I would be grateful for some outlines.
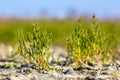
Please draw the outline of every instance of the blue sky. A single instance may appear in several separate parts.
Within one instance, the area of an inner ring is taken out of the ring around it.
[[[40,14],[43,9],[46,9],[50,15],[59,15],[64,16],[62,15],[67,15],[68,12],[70,8],[72,8],[76,10],[79,14],[85,13],[89,13],[93,14],[94,13],[98,16],[120,16],[120,0],[1,0],[0,3],[0,14],[2,14],[12,16],[36,16],[40,15]]]

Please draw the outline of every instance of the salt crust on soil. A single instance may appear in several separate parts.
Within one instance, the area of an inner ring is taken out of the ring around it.
[[[68,57],[68,55],[65,49],[64,49],[60,47],[56,47],[58,46],[51,47],[50,51],[52,52],[51,56],[49,60],[49,63],[52,67],[53,65],[59,68],[59,70],[53,70],[47,71],[39,69],[36,67],[30,64],[24,63],[21,57],[20,59],[20,56],[17,56],[13,59],[8,59],[8,55],[5,53],[7,53],[11,54],[13,49],[11,46],[6,46],[4,45],[0,46],[0,59],[1,57],[0,64],[0,80],[120,80],[120,59],[114,61],[116,62],[112,63],[109,63],[109,62],[103,65],[95,63],[91,63],[89,62],[84,65],[77,68],[74,68],[70,65],[66,66],[62,66],[66,64],[66,61]],[[119,55],[116,57],[118,57]]]
[[[117,61],[113,64],[109,64],[109,63],[102,65],[94,63],[91,63],[89,62],[84,65],[77,68],[74,68],[70,66],[55,66],[59,68],[59,70],[52,70],[48,71],[42,70],[32,65],[25,63],[21,63],[17,62],[10,60],[12,61],[6,60],[7,61],[2,60],[1,62],[0,60],[0,80],[120,80],[120,62],[118,61]],[[9,64],[12,63],[12,66],[7,65]]]

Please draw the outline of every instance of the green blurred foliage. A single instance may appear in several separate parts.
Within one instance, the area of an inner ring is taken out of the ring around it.
[[[18,34],[19,30],[22,30],[24,35],[26,35],[25,33],[29,31],[30,33],[32,29],[32,26],[31,26],[33,22],[37,22],[35,21],[24,21],[20,20],[18,21],[12,21],[0,22],[0,41],[8,44],[14,44],[16,43],[18,38]],[[75,22],[65,20],[65,21],[48,20],[47,21],[37,20],[37,21],[40,25],[41,28],[45,29],[49,32],[53,32],[53,37],[54,37],[53,41],[56,45],[57,43],[60,44],[65,43],[65,37],[70,33],[71,33],[72,30],[75,23]]]
[[[26,32],[29,32],[27,31],[31,32],[32,28],[32,23],[36,21],[33,20],[10,20],[6,21],[0,22],[0,42],[3,42],[9,44],[13,44],[13,45],[17,43],[18,41],[18,34],[19,30],[22,30],[24,35],[26,35]],[[54,44],[63,45],[65,45],[65,40],[68,35],[72,32],[73,32],[74,28],[77,23],[77,21],[67,20],[37,20],[37,21],[44,30],[45,28],[48,32],[52,32],[53,34],[53,40]],[[111,39],[109,40],[116,39],[116,41],[120,42],[120,22],[118,21],[100,20],[102,21],[99,21],[102,26],[103,26],[103,30],[105,30],[106,34],[107,32],[109,36],[110,34]],[[82,21],[85,22],[86,24],[89,23],[89,20],[87,21]],[[113,34],[115,35],[112,35]]]

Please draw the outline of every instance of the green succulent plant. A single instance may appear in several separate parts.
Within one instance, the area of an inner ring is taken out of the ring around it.
[[[20,54],[24,59],[30,63],[31,63],[41,68],[42,69],[49,69],[48,61],[50,54],[49,50],[52,40],[52,33],[48,33],[48,32],[39,28],[41,27],[37,24],[33,24],[33,27],[32,32],[28,32],[27,35],[26,40],[22,34],[22,32],[20,33],[19,46],[19,50]]]
[[[73,59],[75,64],[77,65],[75,66],[78,66],[85,63],[85,62],[90,61],[101,61],[103,63],[109,58],[110,58],[108,54],[107,55],[108,46],[109,48],[108,42],[107,35],[105,35],[105,33],[102,29],[101,25],[98,24],[96,19],[94,15],[93,17],[93,19],[92,23],[87,25],[88,24],[83,23],[81,19],[78,22],[77,27],[76,25],[72,34],[69,34],[71,35],[67,38],[66,42],[66,46],[69,53]]]

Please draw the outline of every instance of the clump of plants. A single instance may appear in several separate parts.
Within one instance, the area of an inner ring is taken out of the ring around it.
[[[52,33],[48,33],[47,31],[41,29],[39,25],[37,24],[33,24],[33,27],[32,32],[28,32],[26,36],[28,37],[25,38],[22,34],[22,32],[20,32],[19,47],[20,54],[26,61],[35,65],[36,66],[40,67],[42,69],[49,69],[48,61],[50,54],[49,50],[52,40]]]
[[[109,59],[110,59],[110,53],[109,55],[110,50],[110,46],[109,42],[110,43],[107,36],[104,31],[103,31],[101,26],[97,23],[97,21],[95,17],[95,16],[94,14],[92,21],[93,19],[92,23],[89,24],[83,23],[81,19],[78,22],[77,27],[76,25],[72,34],[69,34],[71,35],[67,38],[66,42],[66,46],[68,51],[70,55],[73,59],[76,66],[80,66],[78,65],[83,64],[86,62],[91,61],[100,62],[104,63],[105,62]]]

